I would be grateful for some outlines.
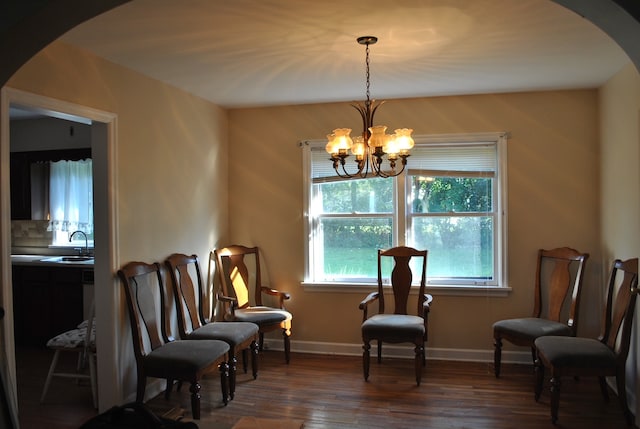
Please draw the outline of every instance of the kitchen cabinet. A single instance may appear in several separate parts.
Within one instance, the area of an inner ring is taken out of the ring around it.
[[[16,345],[44,347],[49,339],[67,330],[75,328],[83,319],[83,275],[86,275],[87,268],[74,267],[13,265],[14,324],[15,340]]]

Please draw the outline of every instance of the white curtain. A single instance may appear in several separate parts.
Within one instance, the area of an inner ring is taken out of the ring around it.
[[[76,230],[81,230],[88,234],[93,233],[93,210],[92,165],[91,159],[76,161],[64,161],[52,162],[50,166],[50,230],[72,232]]]

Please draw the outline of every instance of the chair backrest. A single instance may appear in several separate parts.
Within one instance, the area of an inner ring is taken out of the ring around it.
[[[577,327],[580,299],[586,262],[589,257],[589,253],[582,253],[574,249],[565,247],[548,250],[540,249],[538,254],[535,283],[535,296],[533,317],[541,317],[566,324],[573,329],[575,335]]]
[[[255,305],[262,305],[260,262],[259,251],[258,247],[248,247],[241,245],[231,245],[226,247],[215,250],[216,267],[219,277],[222,290],[224,295],[233,297],[237,299],[238,308],[244,308]]]
[[[165,302],[160,265],[156,263],[150,264],[143,262],[129,262],[118,271],[118,275],[124,288],[128,309],[136,358],[140,365],[140,358],[145,356],[154,350],[173,340],[168,338],[165,311]]]
[[[616,353],[619,364],[624,365],[629,351],[636,299],[638,292],[638,258],[633,258],[625,261],[615,260],[611,272],[607,294],[607,300],[600,340]]]
[[[178,329],[182,338],[187,336],[197,329],[205,325],[206,323],[203,309],[205,296],[200,269],[197,256],[176,253],[171,255],[166,259],[165,264],[170,275],[171,279],[173,295],[175,299],[178,319]]]
[[[426,286],[427,250],[418,250],[410,247],[400,246],[384,250],[378,250],[378,293],[379,313],[384,313],[385,306],[383,289],[384,279],[383,272],[384,258],[393,258],[393,263],[390,278],[394,299],[394,314],[408,314],[408,300],[413,278],[413,276],[410,265],[411,259],[415,257],[418,262],[421,266],[417,267],[421,273],[418,296],[417,315],[422,316],[425,286]]]

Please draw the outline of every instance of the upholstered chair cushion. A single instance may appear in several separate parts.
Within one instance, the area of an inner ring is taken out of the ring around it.
[[[87,330],[87,320],[86,320],[79,324],[77,328],[62,333],[50,339],[46,344],[47,347],[52,348],[60,348],[69,349],[78,348],[83,346]],[[95,345],[95,323],[92,326],[90,341],[91,340],[90,345]]]
[[[508,334],[522,338],[527,338],[532,341],[539,337],[551,335],[562,336],[571,336],[572,332],[570,327],[563,323],[540,318],[532,318],[521,318],[502,320],[496,322],[493,326],[494,331]]]
[[[253,323],[237,322],[215,322],[213,323],[209,323],[193,331],[187,338],[191,340],[197,340],[216,339],[224,341],[230,345],[233,348],[242,343],[248,338],[257,336],[259,330],[258,325]]]
[[[211,362],[211,355],[222,355],[229,352],[229,345],[223,341],[211,340],[181,340],[163,344],[163,346],[155,349],[148,354],[143,359],[143,365],[147,373],[152,373],[156,377],[169,379],[178,378],[177,375],[182,374],[188,379]]]
[[[615,354],[611,349],[601,342],[595,339],[578,337],[568,337],[546,336],[536,339],[534,344],[537,349],[543,352],[545,357],[554,368],[568,367],[575,368],[616,368],[616,358]]]
[[[366,338],[378,338],[386,342],[412,342],[414,338],[418,337],[422,338],[425,333],[424,319],[418,316],[397,314],[378,314],[370,317],[362,323],[362,335]]]
[[[284,321],[288,321],[292,320],[292,314],[285,310],[277,309],[271,307],[258,306],[242,309],[236,309],[234,313],[235,315],[235,321],[244,322],[252,322],[259,325],[266,324],[276,324]]]

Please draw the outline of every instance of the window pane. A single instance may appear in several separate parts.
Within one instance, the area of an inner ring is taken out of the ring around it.
[[[317,184],[319,195],[320,213],[391,213],[393,210],[393,181],[377,178],[373,179],[351,180]]]
[[[410,245],[419,249],[425,249],[429,251],[428,257],[427,274],[430,279],[439,278],[447,278],[482,281],[494,279],[493,243],[493,220],[490,216],[468,217],[437,217],[413,217]]]
[[[377,249],[384,249],[392,247],[392,218],[324,218],[320,220],[319,237],[316,238],[316,254],[318,258],[315,265],[315,277],[317,281],[341,279],[347,278],[356,281],[372,280],[377,278]]]
[[[411,184],[411,212],[416,213],[447,213],[492,212],[492,178],[456,177],[436,177],[410,176]]]

